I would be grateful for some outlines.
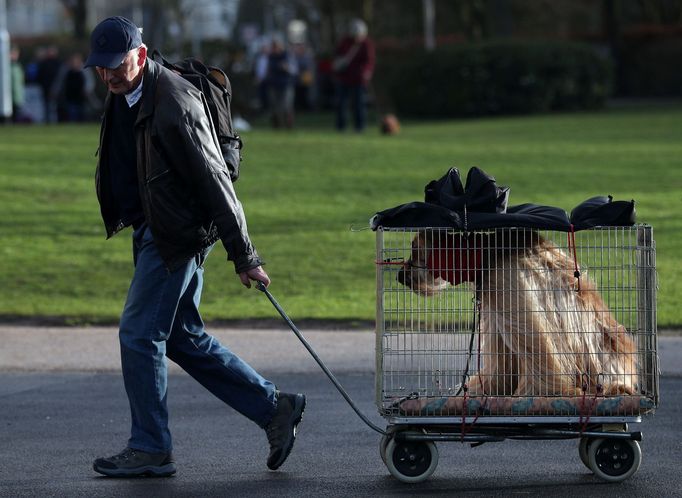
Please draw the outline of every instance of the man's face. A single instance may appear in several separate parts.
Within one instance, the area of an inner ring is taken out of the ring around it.
[[[143,44],[141,47],[131,50],[126,56],[122,63],[117,68],[111,69],[98,66],[96,68],[97,73],[107,86],[109,91],[115,94],[127,94],[136,88],[141,80],[147,53],[146,47]]]

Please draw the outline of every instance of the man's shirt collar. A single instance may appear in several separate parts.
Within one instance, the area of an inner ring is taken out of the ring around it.
[[[125,97],[129,107],[133,107],[140,100],[142,93],[143,86],[143,82],[144,78],[140,79],[140,83],[135,90],[125,95]]]

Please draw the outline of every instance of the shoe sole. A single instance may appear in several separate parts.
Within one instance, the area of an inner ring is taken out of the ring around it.
[[[94,471],[109,477],[139,477],[143,476],[160,477],[168,477],[174,475],[176,472],[175,464],[171,463],[161,466],[144,466],[131,469],[109,469],[96,466],[98,465],[93,465],[93,469]]]
[[[297,395],[295,399],[295,405],[289,422],[292,423],[293,427],[289,440],[287,441],[286,448],[279,460],[273,464],[267,466],[271,470],[276,470],[282,465],[289,455],[293,447],[296,438],[297,428],[301,421],[306,405],[306,399],[305,395]]]

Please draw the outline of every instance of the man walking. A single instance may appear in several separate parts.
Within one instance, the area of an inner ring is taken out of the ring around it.
[[[270,280],[250,240],[242,207],[236,196],[210,118],[205,98],[192,84],[148,58],[139,27],[123,17],[111,17],[98,24],[91,34],[91,52],[84,67],[93,66],[109,90],[101,129],[96,184],[102,215],[108,237],[132,225],[134,274],[120,321],[119,333],[123,378],[131,409],[131,435],[126,448],[120,454],[95,460],[93,470],[106,475],[127,477],[141,475],[168,476],[176,472],[166,403],[167,357],[179,365],[218,398],[265,429],[271,447],[266,465],[274,471],[285,461],[293,446],[297,427],[307,402],[304,395],[283,393],[205,331],[199,309],[203,280],[203,264],[214,243],[220,239],[242,283],[249,288],[253,279],[269,286]]]

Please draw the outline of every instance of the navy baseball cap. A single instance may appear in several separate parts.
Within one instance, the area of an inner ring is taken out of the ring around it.
[[[90,37],[91,51],[83,67],[97,66],[112,69],[117,68],[123,61],[128,52],[142,45],[142,39],[140,30],[133,22],[123,17],[118,16],[108,18],[100,22],[94,29]]]

